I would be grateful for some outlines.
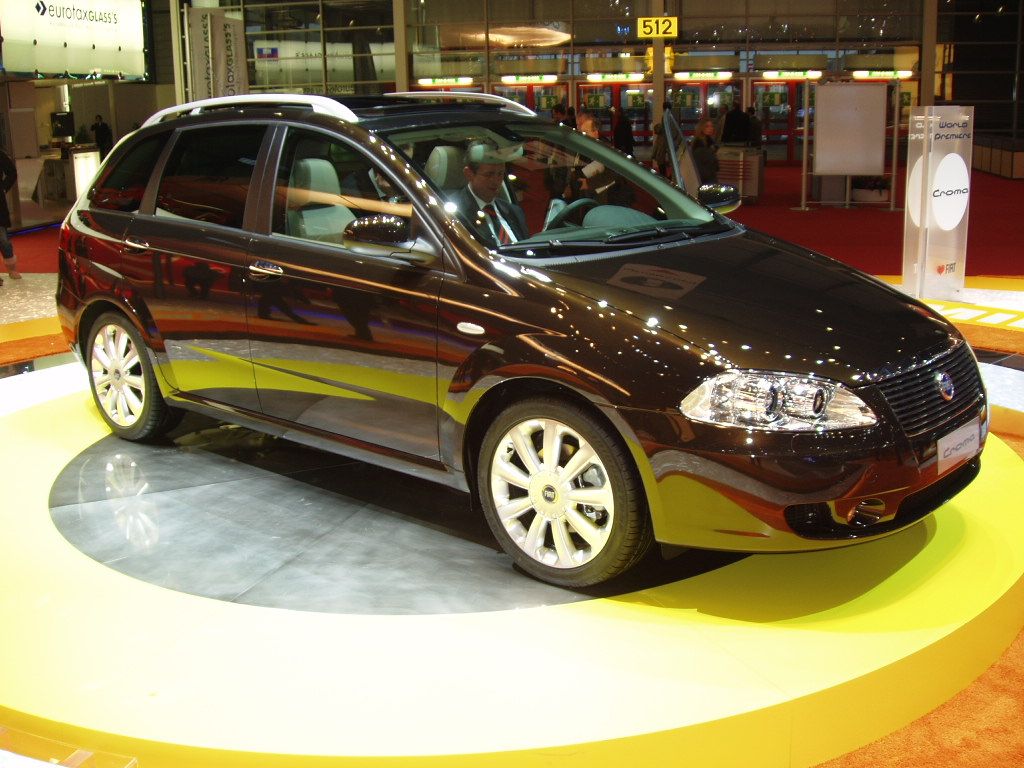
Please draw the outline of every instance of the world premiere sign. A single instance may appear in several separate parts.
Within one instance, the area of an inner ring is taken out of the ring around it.
[[[56,76],[66,73],[79,77],[91,74],[120,75],[129,78],[143,78],[146,74],[144,43],[143,6],[141,0],[102,0],[95,2],[80,0],[3,0],[0,4],[0,27],[4,32],[3,56],[7,72]]]
[[[910,117],[904,247],[903,288],[917,297],[958,299],[963,291],[966,263],[967,226],[970,195],[970,173],[973,145],[973,107],[943,106],[914,108]]]

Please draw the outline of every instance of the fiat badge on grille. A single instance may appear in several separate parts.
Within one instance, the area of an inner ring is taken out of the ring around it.
[[[952,400],[955,394],[955,386],[952,377],[946,372],[940,372],[936,374],[935,380],[940,395],[944,401],[948,401]]]

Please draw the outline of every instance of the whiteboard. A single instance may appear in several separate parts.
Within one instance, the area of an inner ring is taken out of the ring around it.
[[[887,98],[887,87],[885,83],[829,83],[816,86],[814,120],[814,155],[813,174],[820,175],[883,175],[885,168],[885,153]]]

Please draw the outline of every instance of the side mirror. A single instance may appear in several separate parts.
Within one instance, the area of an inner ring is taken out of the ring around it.
[[[438,255],[435,248],[423,237],[413,238],[411,220],[402,217],[388,214],[378,214],[371,216],[355,219],[347,225],[343,233],[345,246],[357,252],[363,252],[369,255],[394,257],[419,266],[429,266],[436,262]]]
[[[346,227],[344,231],[344,238],[366,244],[390,247],[397,247],[411,240],[408,220],[394,215],[380,214],[352,220]]]
[[[699,187],[698,194],[698,199],[700,203],[720,213],[728,213],[740,207],[741,201],[739,191],[735,186],[723,184],[704,184]]]

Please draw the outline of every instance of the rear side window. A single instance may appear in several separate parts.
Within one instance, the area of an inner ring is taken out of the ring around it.
[[[157,194],[156,215],[183,218],[241,228],[252,176],[265,131],[265,126],[226,126],[186,131],[179,136],[164,171]]]
[[[129,149],[105,175],[101,181],[94,187],[90,200],[92,207],[133,213],[139,209],[149,177],[170,134],[166,132],[145,139]]]

